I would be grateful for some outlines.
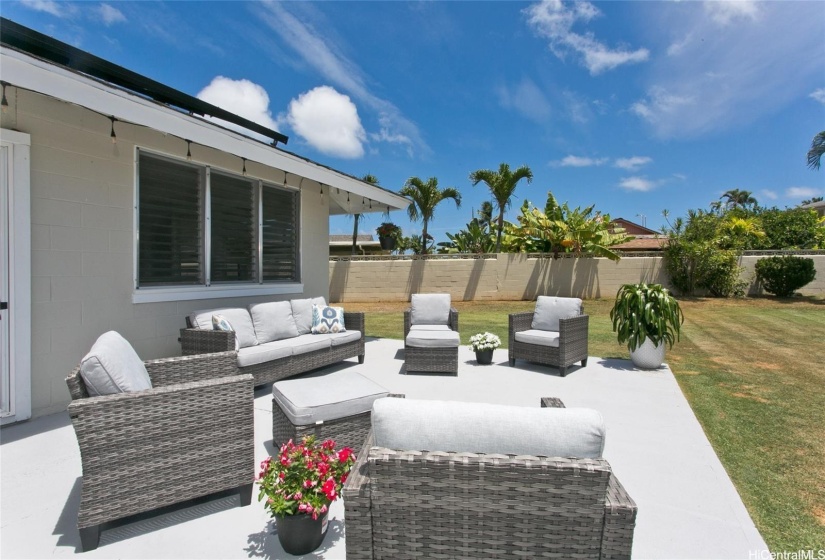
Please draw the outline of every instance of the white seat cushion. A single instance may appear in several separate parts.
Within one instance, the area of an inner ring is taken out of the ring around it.
[[[294,299],[289,301],[292,307],[294,321],[300,335],[311,333],[313,310],[313,305],[326,306],[325,298],[321,297],[316,298]]]
[[[559,347],[559,333],[554,331],[548,331],[531,329],[528,330],[516,332],[514,336],[515,340],[519,342],[537,345],[555,347]]]
[[[306,334],[289,340],[293,349],[293,355],[295,356],[319,350],[329,349],[331,346],[331,340],[330,335],[318,335]]]
[[[375,400],[387,396],[388,391],[376,383],[352,370],[342,370],[331,372],[319,372],[280,381],[273,384],[273,404],[278,406],[294,425],[310,425],[320,421],[334,420],[370,411]]]
[[[442,325],[448,325],[451,305],[450,294],[413,294],[411,297],[411,313],[410,317],[411,325],[425,324]]]
[[[440,325],[424,324],[419,325],[411,325],[410,332],[421,331],[452,331],[448,325]]]
[[[106,395],[125,392],[139,391],[153,388],[151,380],[144,364],[132,347],[120,334],[114,331],[109,331],[100,336],[80,363],[80,373],[88,392],[90,396]]]
[[[440,331],[419,330],[408,333],[406,340],[406,345],[411,347],[422,348],[437,348],[458,347],[460,344],[460,338],[458,333],[452,330]]]
[[[582,300],[578,298],[568,298],[548,296],[539,296],[537,300],[532,323],[532,329],[551,331],[560,331],[559,320],[578,316],[581,312],[582,304]]]
[[[278,302],[269,302],[249,305],[249,309],[256,335],[257,340],[259,344],[289,338],[297,337],[299,333],[293,315],[292,307],[289,301],[280,301]]]
[[[595,410],[580,408],[533,408],[475,403],[402,399],[389,399],[375,400],[371,417],[376,446],[399,450],[439,451],[560,457],[598,458],[604,453],[605,427],[601,414]]]
[[[191,325],[195,328],[209,330],[213,330],[212,315],[222,315],[230,324],[235,332],[238,348],[242,348],[256,345],[258,342],[255,333],[255,329],[249,311],[244,308],[218,308],[220,309],[202,310],[192,312],[189,317]]]
[[[283,340],[273,341],[250,347],[242,348],[238,351],[237,362],[239,367],[246,367],[292,356],[293,354],[293,339],[285,339]]]
[[[331,341],[332,347],[336,347],[345,344],[357,341],[361,338],[361,332],[356,330],[348,331],[326,335]]]

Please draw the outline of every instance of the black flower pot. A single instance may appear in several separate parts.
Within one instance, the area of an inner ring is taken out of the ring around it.
[[[476,355],[477,363],[483,365],[489,365],[492,363],[493,353],[494,351],[491,349],[485,350],[475,351]]]
[[[311,515],[301,513],[276,518],[277,533],[281,545],[286,552],[293,555],[301,555],[309,553],[315,550],[321,545],[327,530],[327,513],[313,520]]]
[[[382,250],[394,250],[396,247],[396,243],[397,241],[395,237],[385,236],[379,236],[379,242]]]

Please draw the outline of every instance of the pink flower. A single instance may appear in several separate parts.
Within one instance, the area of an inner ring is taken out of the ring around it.
[[[299,491],[294,494],[294,498],[298,500],[302,499],[303,496],[301,492]]]
[[[328,510],[327,505],[323,505],[321,508],[320,513],[326,513]]]
[[[330,501],[334,501],[337,496],[335,488],[335,480],[331,477],[326,480],[322,486],[322,490],[326,496]]]
[[[341,462],[347,462],[351,456],[354,460],[354,457],[352,449],[348,447],[343,447],[338,453],[338,460]]]

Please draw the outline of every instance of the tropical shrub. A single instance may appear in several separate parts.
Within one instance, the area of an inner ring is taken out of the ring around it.
[[[789,297],[796,291],[813,281],[817,277],[813,259],[794,256],[775,256],[760,259],[755,265],[756,275],[766,291],[779,297]]]
[[[496,237],[490,230],[489,223],[483,223],[477,217],[466,225],[466,229],[461,230],[455,234],[449,233],[445,233],[450,241],[438,243],[439,249],[439,253],[472,253],[476,254],[493,253],[496,249]]]
[[[610,318],[620,344],[625,344],[633,352],[649,338],[656,347],[665,342],[672,348],[673,343],[679,339],[681,325],[684,321],[684,316],[678,302],[662,285],[640,283],[638,284],[625,284],[618,290],[614,304],[610,312]]]
[[[765,236],[758,248],[774,250],[789,249],[810,249],[825,248],[825,217],[820,217],[815,210],[811,209],[796,208],[783,210],[773,208],[762,211],[759,216]]]

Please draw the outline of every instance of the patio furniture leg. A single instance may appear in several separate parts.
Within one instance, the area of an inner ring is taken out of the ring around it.
[[[358,360],[359,364],[363,364],[364,362],[365,356],[366,355],[362,354],[358,356]]]
[[[588,359],[586,358],[581,361],[581,363],[582,367],[586,367]]]
[[[81,543],[81,547],[84,552],[96,549],[98,547],[100,534],[100,525],[95,525],[90,527],[79,528]]]
[[[560,375],[563,377],[567,376],[566,375],[566,367],[559,367]]]
[[[515,358],[511,358],[510,357],[509,362],[510,367],[514,367],[516,362]]]
[[[239,487],[240,505],[242,507],[250,505],[253,487],[253,483],[249,483]]]

